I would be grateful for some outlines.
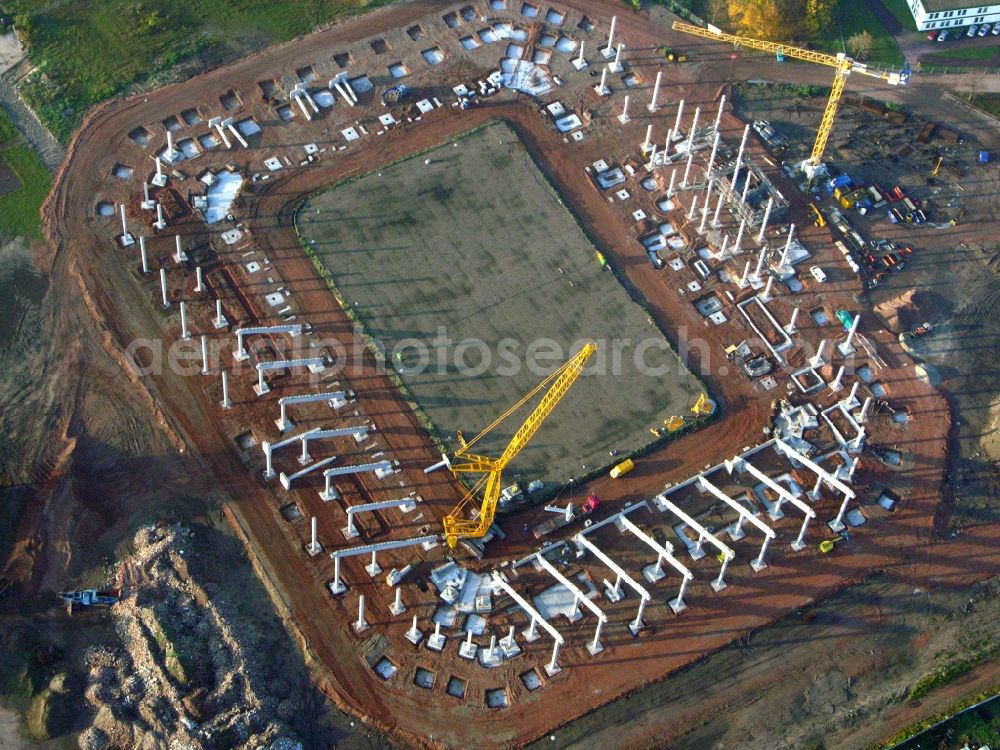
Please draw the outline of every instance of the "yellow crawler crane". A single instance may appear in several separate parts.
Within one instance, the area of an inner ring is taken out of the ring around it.
[[[514,459],[569,390],[580,375],[586,362],[597,349],[596,343],[587,343],[578,353],[540,383],[529,393],[470,441],[466,442],[459,432],[460,447],[451,459],[446,459],[450,470],[457,475],[463,473],[482,473],[483,475],[457,506],[442,520],[447,544],[453,549],[460,538],[478,538],[483,536],[492,525],[501,491],[503,470]],[[498,425],[545,389],[547,389],[538,404],[518,429],[498,459],[472,453],[471,448]],[[482,497],[477,518],[467,519],[467,510],[481,492]]]
[[[835,118],[847,77],[853,73],[857,73],[884,80],[893,85],[906,85],[909,77],[909,66],[905,65],[902,72],[888,72],[869,68],[866,64],[858,62],[842,53],[834,55],[799,48],[784,44],[728,34],[711,25],[705,28],[675,21],[671,27],[677,31],[716,41],[729,42],[737,46],[760,50],[774,53],[780,62],[786,56],[797,59],[833,67],[836,71],[831,90],[814,143],[811,155],[801,166],[809,178],[823,172],[822,161],[829,137],[833,129]]]

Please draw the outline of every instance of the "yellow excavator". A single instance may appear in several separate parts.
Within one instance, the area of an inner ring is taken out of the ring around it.
[[[445,537],[449,547],[455,548],[460,538],[479,538],[485,535],[493,522],[501,491],[503,470],[520,452],[579,377],[587,361],[598,347],[591,342],[584,345],[581,350],[470,441],[465,441],[462,435],[458,435],[460,446],[451,459],[445,457],[445,462],[454,474],[479,473],[483,475],[449,514],[443,520]],[[543,390],[545,394],[516,432],[500,456],[492,458],[471,452],[474,445]],[[469,518],[469,506],[474,505],[480,495],[478,512],[474,518]]]

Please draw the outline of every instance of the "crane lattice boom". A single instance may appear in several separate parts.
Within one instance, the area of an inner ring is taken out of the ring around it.
[[[503,470],[520,452],[579,377],[586,362],[597,348],[595,343],[587,343],[578,353],[540,383],[530,392],[470,441],[466,442],[459,434],[461,446],[449,463],[452,473],[483,473],[482,477],[465,495],[462,500],[443,520],[445,536],[450,547],[454,548],[459,538],[465,537],[478,538],[485,534],[493,522],[501,490]],[[540,401],[518,429],[500,456],[496,459],[473,453],[470,449],[499,424],[543,390],[547,389]],[[481,492],[482,496],[477,517],[471,520],[466,517],[467,508]]]
[[[906,85],[908,78],[907,68],[901,73],[869,69],[867,65],[856,61],[842,53],[835,55],[798,48],[787,44],[728,34],[711,25],[705,28],[675,21],[671,27],[677,31],[716,41],[729,42],[738,46],[770,52],[780,55],[835,68],[836,73],[808,163],[817,168],[821,163],[829,137],[832,132],[836,114],[847,78],[853,72],[887,81],[891,85]]]

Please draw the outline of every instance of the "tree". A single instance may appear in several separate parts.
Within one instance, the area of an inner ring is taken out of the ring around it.
[[[847,40],[847,46],[854,56],[862,59],[868,57],[871,53],[874,47],[874,37],[866,30],[851,37]]]
[[[833,26],[835,6],[835,0],[806,0],[805,7],[805,25],[809,32],[814,36],[830,32]]]
[[[777,40],[786,39],[790,36],[787,30],[781,7],[778,0],[729,0],[728,6],[729,16],[738,34],[742,34],[751,37],[769,40]]]
[[[730,27],[728,0],[707,0],[705,7],[706,20],[715,25],[725,29]]]

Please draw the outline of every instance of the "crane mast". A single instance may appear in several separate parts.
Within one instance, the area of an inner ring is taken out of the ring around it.
[[[726,33],[711,24],[704,28],[680,22],[673,22],[672,28],[680,32],[716,41],[730,42],[734,45],[774,53],[780,58],[784,56],[835,68],[835,76],[810,156],[802,165],[809,178],[823,171],[822,160],[828,141],[833,129],[839,104],[848,76],[855,73],[881,79],[892,85],[906,85],[909,76],[908,66],[900,73],[869,69],[867,65],[856,61],[842,53],[835,55],[799,48],[786,44],[750,38]]]
[[[570,389],[581,373],[586,362],[597,349],[596,344],[588,342],[580,351],[470,441],[466,442],[459,433],[460,447],[447,463],[453,473],[479,473],[484,474],[473,487],[466,492],[462,500],[443,520],[445,537],[450,547],[455,548],[459,538],[480,538],[486,533],[493,522],[501,490],[503,470],[520,452]],[[472,447],[502,422],[544,389],[547,389],[537,405],[521,425],[498,458],[492,458],[471,452]],[[466,517],[468,506],[474,503],[481,492],[478,516],[472,519]]]

